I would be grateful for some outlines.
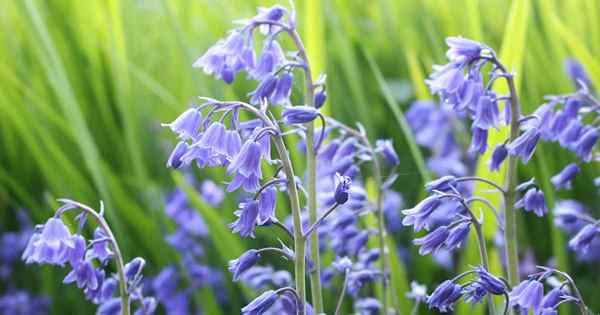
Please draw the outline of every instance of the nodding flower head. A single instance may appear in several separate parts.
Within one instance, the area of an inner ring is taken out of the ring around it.
[[[506,158],[508,154],[508,151],[505,144],[501,144],[497,145],[492,154],[492,155],[489,166],[491,171],[498,171],[501,165]]]
[[[554,224],[560,228],[571,234],[575,233],[585,226],[586,223],[579,218],[586,215],[586,210],[584,205],[574,200],[558,200],[553,210],[554,214]]]
[[[571,249],[577,252],[586,253],[589,249],[591,245],[594,238],[600,234],[600,228],[597,223],[593,223],[585,226],[570,240],[568,244]]]
[[[292,124],[301,124],[310,122],[317,118],[319,111],[315,107],[305,106],[291,106],[284,111],[282,115],[284,123],[289,125]]]
[[[479,128],[473,125],[472,130],[472,137],[471,144],[469,148],[469,151],[474,153],[483,154],[487,149],[488,130],[486,129]]]
[[[468,222],[463,222],[456,225],[450,229],[448,237],[445,242],[445,247],[451,250],[458,248],[462,245],[465,239],[467,238],[470,231],[471,221],[466,221]]]
[[[497,127],[499,124],[499,112],[498,105],[494,96],[490,95],[484,95],[479,98],[476,108],[473,126],[483,129],[488,129]]]
[[[440,226],[430,233],[423,237],[419,238],[413,240],[413,244],[421,246],[419,250],[419,255],[425,255],[430,253],[435,252],[441,248],[444,244],[448,238],[449,234],[449,230],[447,226]]]
[[[91,262],[89,261],[82,261],[77,265],[72,269],[62,282],[66,284],[76,282],[78,288],[89,288],[90,290],[94,290],[98,288],[99,282],[96,276],[96,272]]]
[[[237,210],[235,213],[238,218],[235,222],[231,223],[229,226],[234,233],[239,233],[243,237],[254,237],[254,233],[258,218],[259,202],[255,200],[250,201],[241,203],[239,204],[240,210]]]
[[[582,159],[587,162],[592,161],[593,152],[593,148],[597,142],[599,138],[599,134],[598,129],[594,128],[590,128],[584,132],[580,139],[574,145],[574,149],[576,154]]]
[[[266,311],[276,302],[278,298],[278,294],[272,290],[268,290],[263,293],[252,301],[241,310],[243,315],[258,315],[262,314]]]
[[[284,72],[279,78],[276,85],[273,93],[270,99],[271,103],[277,105],[290,105],[290,97],[292,89],[293,81],[293,74],[290,72]]]
[[[365,298],[362,298],[356,301],[354,305],[355,309],[361,314],[378,314],[380,310],[382,307],[381,303],[376,299],[374,298],[369,297]]]
[[[162,126],[168,127],[174,132],[178,134],[180,138],[185,139],[193,139],[197,136],[198,132],[201,122],[202,118],[200,112],[195,108],[190,108],[184,112],[171,123],[167,124],[162,124]]]
[[[349,177],[336,174],[337,183],[334,194],[334,198],[336,203],[341,205],[347,202],[349,198],[350,190],[352,181]]]
[[[170,168],[177,169],[183,165],[184,164],[182,160],[182,158],[187,152],[189,148],[188,144],[184,141],[180,141],[173,150],[167,161],[166,165]]]
[[[402,222],[405,226],[412,225],[415,231],[419,231],[425,227],[429,227],[429,219],[431,215],[441,204],[439,196],[435,195],[427,197],[423,200],[412,209],[403,210],[402,212],[405,216]]]
[[[141,257],[136,257],[124,266],[125,270],[124,271],[126,278],[127,281],[133,281],[139,278],[146,263],[145,259]]]
[[[528,190],[523,197],[523,198],[516,202],[515,205],[516,208],[524,208],[525,211],[533,211],[538,217],[542,217],[546,213],[548,212],[543,191],[540,190],[534,187]]]
[[[426,183],[425,187],[426,191],[430,192],[437,191],[444,192],[453,191],[453,188],[456,188],[456,177],[455,177],[451,175],[447,175],[449,176],[444,176],[430,182]]]
[[[522,282],[513,289],[509,294],[509,299],[512,306],[517,306],[526,311],[532,309],[536,315],[540,308],[544,293],[543,292],[543,284],[539,281],[530,279]]]
[[[428,85],[432,93],[447,95],[456,93],[465,81],[464,75],[463,64],[459,62],[454,62],[443,66],[434,66],[434,71],[428,80],[425,81]]]
[[[228,174],[236,173],[234,178],[229,185],[227,189],[230,192],[235,190],[242,186],[244,190],[248,192],[254,192],[258,190],[259,186],[259,181],[262,177],[262,173],[260,164],[262,151],[260,143],[259,143],[249,138],[242,146],[239,153],[233,160],[227,169]]]
[[[276,195],[277,191],[276,188],[271,186],[265,189],[260,195],[258,199],[258,219],[257,223],[260,225],[264,225],[277,220],[275,217]]]
[[[501,295],[507,292],[507,287],[505,283],[501,279],[490,273],[482,267],[477,267],[473,269],[479,277],[478,281],[485,289],[488,292],[495,295]]]
[[[461,286],[457,284],[450,280],[446,280],[437,287],[427,299],[427,303],[430,309],[435,308],[442,312],[447,312],[452,310],[454,304],[463,295],[463,290]]]
[[[576,174],[580,172],[580,167],[575,163],[571,163],[564,168],[561,172],[551,178],[551,181],[557,190],[563,189],[563,188],[567,189],[571,189],[571,182],[574,178]]]
[[[250,103],[256,105],[261,103],[262,101],[271,99],[274,92],[278,83],[277,82],[277,76],[270,74],[266,74],[255,90],[249,94],[251,96]]]
[[[509,154],[520,157],[523,163],[527,163],[532,157],[540,137],[540,133],[537,127],[532,127],[526,131],[508,145]]]
[[[565,71],[575,86],[575,87],[579,89],[584,88],[593,88],[591,80],[587,72],[583,66],[576,60],[572,58],[567,58],[564,63]]]
[[[486,289],[484,287],[482,283],[478,282],[475,281],[470,283],[465,287],[464,292],[464,301],[467,303],[476,304],[481,302],[487,294],[488,293]]]
[[[398,155],[396,151],[393,146],[393,141],[390,139],[387,139],[383,140],[377,140],[376,143],[376,151],[381,153],[387,162],[392,166],[396,166],[401,163],[400,162]]]
[[[468,61],[478,57],[481,55],[481,51],[487,47],[482,44],[472,40],[461,37],[446,37],[446,44],[450,47],[446,53],[447,58],[452,61]]]
[[[327,99],[327,93],[325,90],[321,90],[317,92],[316,91],[314,98],[314,102],[313,100],[314,106],[318,109],[320,109],[324,104]]]
[[[243,273],[255,265],[260,260],[260,255],[258,251],[254,249],[251,249],[242,254],[239,258],[229,261],[229,265],[228,269],[233,275],[233,281],[237,282],[240,278]]]
[[[52,217],[45,223],[41,233],[34,233],[29,242],[23,254],[23,259],[28,263],[63,265],[68,259],[68,252],[75,247],[70,233],[68,229],[60,218]]]

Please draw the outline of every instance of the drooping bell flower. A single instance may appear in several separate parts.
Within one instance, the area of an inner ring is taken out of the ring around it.
[[[444,245],[448,250],[452,250],[461,247],[465,240],[468,236],[470,231],[470,227],[471,223],[467,221],[468,222],[463,222],[458,224],[454,226],[450,229],[449,233]]]
[[[262,101],[267,100],[271,98],[274,92],[277,85],[277,77],[271,74],[267,74],[262,80],[259,84],[255,90],[249,93],[250,99],[250,103],[254,105],[260,104]]]
[[[320,112],[316,108],[308,106],[291,106],[286,109],[282,114],[283,122],[288,125],[295,124],[301,124],[310,122],[317,118]]]
[[[548,212],[543,191],[540,190],[534,187],[528,190],[525,194],[522,199],[518,200],[515,204],[515,208],[524,208],[525,211],[533,211],[538,217],[542,217],[546,213]]]
[[[393,141],[390,139],[387,139],[383,140],[377,140],[376,143],[376,151],[381,153],[387,162],[392,166],[397,166],[400,162],[398,155],[395,150],[393,146]]]
[[[440,249],[448,238],[449,234],[449,230],[447,226],[440,226],[433,231],[429,233],[423,237],[414,239],[413,244],[420,246],[419,253],[421,255],[426,255],[430,253],[435,252]]]
[[[234,158],[227,169],[227,173],[230,175],[235,173],[235,177],[227,187],[227,191],[231,192],[241,187],[248,192],[254,192],[258,190],[259,186],[259,181],[262,177],[261,165],[261,145],[253,139],[249,139],[242,146],[239,153]]]
[[[276,196],[277,191],[275,187],[271,186],[263,190],[258,199],[258,222],[257,220],[258,225],[262,225],[267,224],[276,220],[275,216]]]
[[[600,227],[598,227],[598,224],[588,224],[581,229],[568,243],[569,247],[576,252],[585,253],[588,251],[593,241],[596,236],[600,235]]]
[[[427,192],[439,191],[444,192],[452,191],[452,187],[456,188],[456,177],[449,175],[448,175],[426,183],[425,188]]]
[[[239,204],[240,210],[235,211],[235,215],[239,218],[234,222],[228,225],[234,233],[239,233],[243,237],[250,237],[254,238],[254,232],[256,227],[258,215],[258,201],[254,200],[249,201],[241,203]]]
[[[167,124],[162,124],[163,127],[168,127],[174,132],[178,134],[180,138],[185,139],[192,139],[197,136],[198,130],[200,126],[202,118],[200,112],[195,108],[190,108],[184,112],[171,123]]]
[[[501,165],[506,158],[508,154],[508,151],[505,144],[501,144],[497,145],[492,154],[492,155],[489,166],[490,166],[490,170],[494,171],[498,171]]]
[[[429,309],[436,308],[442,312],[447,312],[452,310],[455,302],[459,300],[463,293],[463,290],[461,286],[449,280],[446,280],[439,285],[432,293],[427,299],[426,303],[427,302]]]
[[[452,61],[466,61],[471,60],[480,56],[481,52],[485,47],[484,45],[480,43],[466,38],[460,37],[446,37],[446,44],[450,47],[446,53],[447,58]]]
[[[536,280],[525,280],[515,287],[509,294],[509,300],[511,305],[519,307],[527,312],[531,309],[536,315],[540,308],[544,293],[543,292],[543,284]]]
[[[412,225],[415,231],[419,231],[425,227],[429,228],[429,219],[431,215],[441,204],[440,198],[437,196],[429,196],[416,205],[414,208],[403,210],[402,212],[405,216],[402,222],[405,226]]]
[[[268,290],[256,298],[247,305],[241,309],[242,315],[260,315],[267,311],[278,299],[278,294],[272,290]]]
[[[489,95],[484,95],[479,98],[477,105],[474,119],[473,126],[482,129],[488,129],[497,127],[499,124],[499,111],[497,101]]]
[[[539,128],[533,127],[526,131],[517,138],[507,146],[509,154],[520,157],[523,163],[527,163],[532,157],[540,137]]]
[[[188,149],[188,144],[184,141],[180,141],[173,150],[167,161],[166,165],[170,168],[177,169],[183,165],[182,157],[187,153]]]
[[[233,281],[235,282],[239,281],[240,278],[243,273],[255,265],[260,260],[260,255],[258,251],[254,249],[250,249],[242,254],[239,258],[229,261],[228,269],[233,275]]]
[[[551,178],[551,181],[554,186],[556,190],[565,189],[571,189],[571,183],[577,173],[579,173],[581,169],[576,163],[571,163],[565,167],[562,171]]]
[[[61,219],[52,217],[45,223],[41,233],[34,233],[27,246],[23,255],[23,259],[28,263],[62,265],[69,260],[68,254],[69,250],[74,248],[73,240],[69,231]]]
[[[284,72],[279,78],[270,99],[271,103],[277,105],[290,105],[290,97],[292,89],[293,79],[293,74],[290,72]]]
[[[472,137],[471,144],[468,151],[476,153],[481,154],[485,153],[487,146],[488,130],[486,129],[482,129],[474,126],[472,129]]]
[[[599,137],[599,133],[597,128],[590,128],[582,134],[581,138],[574,145],[574,150],[577,155],[583,160],[587,162],[591,161],[592,157],[592,150],[594,146],[597,142]]]
[[[350,192],[351,185],[352,181],[351,181],[350,177],[344,176],[337,174],[336,173],[337,182],[338,182],[335,189],[334,196],[335,202],[340,205],[345,203],[348,201]]]
[[[92,290],[98,288],[99,284],[98,280],[96,276],[96,272],[93,266],[90,261],[82,261],[72,269],[63,280],[65,284],[76,282],[78,288],[84,288],[86,287]]]
[[[314,104],[315,108],[320,109],[324,104],[327,99],[327,92],[324,90],[319,90],[319,91],[315,93],[314,100]]]

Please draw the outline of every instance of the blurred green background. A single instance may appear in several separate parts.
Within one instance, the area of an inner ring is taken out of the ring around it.
[[[274,1],[142,0],[65,1],[2,0],[0,6],[0,227],[14,229],[14,210],[20,207],[30,209],[33,220],[40,224],[52,213],[57,197],[69,197],[95,206],[101,198],[106,204],[108,217],[127,257],[144,256],[149,261],[147,273],[151,274],[175,259],[162,238],[163,195],[174,186],[172,177],[164,166],[174,139],[167,130],[161,129],[159,123],[171,121],[199,95],[230,99],[243,97],[253,87],[241,81],[229,87],[192,68],[191,63],[230,28],[234,19],[252,16],[256,6],[278,3]],[[600,2],[593,0],[564,1],[490,0],[384,0],[362,1],[334,0],[298,0],[299,26],[315,68],[328,74],[328,112],[338,119],[350,123],[361,121],[374,137],[393,137],[402,162],[398,187],[410,206],[422,195],[423,177],[417,167],[418,158],[408,150],[406,138],[399,125],[398,109],[403,112],[414,99],[431,98],[423,82],[434,63],[444,63],[445,36],[459,35],[487,42],[517,73],[525,113],[541,104],[543,95],[569,92],[574,89],[563,72],[563,58],[573,55],[587,67],[597,87],[600,82]],[[593,288],[599,279],[597,265],[578,264],[565,249],[562,233],[552,228],[551,219],[538,220],[523,215],[520,236],[522,248],[532,248],[540,264],[553,257],[576,276],[585,296],[595,309],[600,309],[600,293]],[[30,267],[15,274],[21,285],[53,297],[52,314],[80,314],[93,312],[76,288],[59,284],[66,271],[48,267]],[[573,156],[553,146],[542,146],[539,156],[529,164],[523,178],[535,175],[547,189],[548,178],[562,168]],[[590,180],[599,174],[597,165],[587,166],[571,191],[556,195],[547,190],[551,202],[559,198],[574,198],[598,206],[600,199]],[[413,279],[433,285],[449,275],[424,257],[422,263],[406,266],[405,283]],[[226,259],[216,246],[210,249],[216,265],[225,266]],[[218,212],[223,223],[230,222],[233,202]],[[468,248],[460,265],[476,264]],[[482,310],[460,307],[462,315]],[[408,245],[408,232],[395,240]],[[238,248],[249,247],[235,236]],[[384,80],[378,80],[377,72],[382,72]]]

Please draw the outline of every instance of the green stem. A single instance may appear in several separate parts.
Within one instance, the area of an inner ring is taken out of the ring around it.
[[[475,229],[479,245],[480,256],[483,267],[488,271],[490,271],[489,266],[489,259],[486,246],[486,241],[484,235],[482,231],[481,224],[478,222],[474,222]],[[497,313],[494,301],[492,295],[488,293],[488,308],[491,315],[496,315]]]
[[[315,143],[315,127],[313,122],[306,123],[307,177],[307,189],[308,197],[307,204],[309,219],[309,224],[314,224],[317,219],[316,175],[316,154],[314,145]],[[314,267],[310,270],[311,290],[311,298],[314,310],[318,314],[323,313],[323,300],[322,295],[321,272],[318,233],[313,233],[310,237],[310,257]],[[293,28],[289,33],[298,49],[298,53],[305,63],[304,71],[305,77],[305,85],[306,89],[305,100],[307,106],[314,106],[314,87],[311,69],[308,57],[302,41],[297,31]]]
[[[299,309],[298,315],[304,315],[305,313],[306,290],[305,285],[305,241],[303,235],[302,227],[301,212],[298,193],[295,181],[295,175],[289,155],[281,136],[276,136],[274,139],[274,143],[279,156],[282,162],[283,169],[287,179],[287,186],[292,212],[294,229],[293,233],[294,235],[295,265],[295,278],[296,290],[299,300],[302,305]]]

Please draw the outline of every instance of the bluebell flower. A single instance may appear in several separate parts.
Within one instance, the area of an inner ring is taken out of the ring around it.
[[[474,119],[473,126],[482,129],[488,129],[497,127],[499,124],[499,111],[497,101],[489,95],[484,95],[479,98],[477,105]]]
[[[50,299],[43,296],[35,296],[26,291],[22,290],[14,291],[9,289],[9,291],[0,296],[0,314],[23,315],[46,315],[49,311]]]
[[[577,155],[583,160],[587,162],[592,161],[592,150],[594,146],[598,141],[599,135],[598,129],[591,127],[587,131],[583,132],[579,140],[574,145],[574,150]]]
[[[185,139],[193,139],[197,136],[198,132],[202,119],[200,112],[195,108],[190,108],[184,112],[172,122],[167,124],[162,124],[162,126],[171,128],[170,129],[174,132],[178,134],[180,138]]]
[[[260,259],[260,255],[258,251],[254,249],[250,249],[244,253],[238,258],[229,262],[229,266],[228,268],[231,273],[233,273],[233,281],[239,281],[241,275],[246,271],[255,265]]]
[[[464,300],[466,303],[470,303],[473,305],[479,303],[484,299],[488,292],[487,291],[484,287],[482,283],[478,282],[475,281],[467,285],[464,290]]]
[[[542,300],[544,295],[544,290],[543,285],[540,281],[530,279],[522,282],[514,288],[509,294],[509,301],[512,306],[517,306],[526,311],[533,310],[534,314],[537,314],[540,309]]]
[[[89,261],[82,261],[72,268],[74,269],[70,271],[62,282],[66,284],[76,282],[78,288],[82,288],[86,287],[92,290],[98,288],[99,284],[98,280],[96,276],[96,272],[91,262]]]
[[[415,231],[419,231],[425,227],[429,228],[429,218],[434,211],[440,206],[441,202],[439,197],[434,195],[426,198],[417,204],[414,208],[401,211],[405,216],[402,223],[406,226],[412,225]]]
[[[135,311],[134,315],[150,315],[154,314],[155,311],[157,306],[157,302],[155,298],[151,297],[144,297],[142,301],[141,300],[142,306]]]
[[[210,157],[217,156],[223,156],[227,154],[226,141],[226,128],[224,124],[220,122],[213,122],[207,128],[198,142],[193,144],[193,147],[197,145],[201,147],[210,149],[209,153]],[[219,162],[208,162],[209,166],[221,166],[220,160]]]
[[[473,126],[472,129],[472,137],[471,144],[469,148],[469,151],[474,153],[483,154],[487,149],[487,145],[488,131],[487,129],[483,129]]]
[[[464,241],[467,237],[470,231],[471,222],[467,221],[457,224],[450,229],[449,234],[445,242],[445,247],[450,250],[456,249],[461,247]]]
[[[277,76],[270,74],[268,74],[263,77],[261,81],[255,90],[249,93],[250,99],[250,103],[256,105],[261,103],[262,101],[270,99],[275,91],[277,84]]]
[[[459,300],[463,293],[463,290],[461,286],[449,280],[446,280],[439,285],[432,293],[427,299],[427,302],[429,309],[436,308],[442,312],[447,312],[452,310],[455,302]]]
[[[421,255],[426,255],[430,253],[434,252],[441,248],[449,237],[449,230],[447,226],[440,226],[434,230],[423,237],[414,239],[413,244],[420,246],[419,253]]]
[[[572,58],[567,58],[564,63],[565,71],[577,89],[587,88],[591,89],[593,86],[590,78],[587,72],[581,63],[576,60]]]
[[[285,61],[285,57],[282,49],[278,42],[274,40],[271,40],[266,42],[264,46],[260,57],[257,63],[250,73],[252,78],[263,81],[267,76],[271,76]]]
[[[183,165],[182,157],[186,154],[189,148],[189,147],[187,143],[183,141],[180,141],[173,150],[167,161],[166,165],[170,168],[177,169]]]
[[[453,191],[452,188],[456,189],[456,177],[451,175],[447,175],[426,183],[425,188],[427,192],[439,191],[444,192]]]
[[[536,127],[532,127],[526,131],[517,138],[507,146],[509,154],[520,157],[523,163],[527,163],[531,158],[534,152],[540,137],[540,132]]]
[[[104,262],[112,258],[114,254],[108,247],[108,239],[103,229],[98,226],[94,231],[94,235],[93,244],[91,248],[90,254],[89,254],[91,258],[97,258],[99,261]]]
[[[260,188],[259,181],[262,177],[262,173],[260,165],[262,152],[261,149],[261,145],[257,142],[251,139],[249,139],[244,143],[237,156],[233,160],[227,169],[227,173],[230,174],[237,173],[227,188],[227,192],[231,192],[241,187],[248,192],[255,192]]]
[[[290,72],[284,72],[279,78],[270,99],[271,103],[277,105],[290,105],[290,97],[292,89],[293,81],[293,74]]]
[[[286,108],[282,114],[284,124],[301,124],[310,122],[317,118],[319,111],[315,107],[305,106],[293,106]]]
[[[373,248],[366,251],[364,251],[359,255],[358,260],[361,264],[367,266],[373,263],[378,260],[380,256],[380,252],[379,248]]]
[[[119,298],[113,298],[103,303],[99,306],[97,310],[96,315],[117,315],[121,314],[121,299]]]
[[[349,198],[352,181],[351,181],[350,177],[340,175],[336,173],[337,184],[335,188],[334,197],[336,203],[340,205],[345,204],[348,200]]]
[[[584,205],[574,200],[560,200],[556,202],[554,210],[554,224],[560,228],[572,234],[582,229],[586,223],[579,218],[587,213],[586,212]]]
[[[479,278],[478,281],[485,289],[488,292],[494,295],[501,295],[507,292],[508,289],[505,283],[501,279],[490,273],[482,267],[477,267],[473,269],[477,274]]]
[[[225,137],[224,139],[225,143],[224,147],[225,149],[225,153],[228,159],[230,160],[238,154],[241,148],[242,144],[242,142],[238,131],[236,130],[227,130],[225,133]]]
[[[560,302],[564,300],[565,296],[569,296],[567,294],[562,287],[555,287],[546,294],[543,298],[541,302],[541,307],[544,309],[548,309],[548,308],[552,309],[556,308],[559,304]]]
[[[268,290],[263,293],[252,301],[241,310],[243,315],[258,315],[262,314],[272,306],[276,302],[278,298],[278,294],[272,290]]]
[[[276,220],[275,214],[276,196],[277,191],[276,188],[271,186],[265,189],[260,195],[258,199],[258,217],[257,224],[262,225],[272,222]]]
[[[583,253],[587,252],[591,245],[594,238],[600,234],[600,229],[597,224],[589,224],[583,227],[568,243],[569,247],[574,251]]]
[[[84,258],[86,254],[87,246],[86,241],[80,234],[76,234],[71,237],[73,244],[73,248],[69,249],[67,253],[67,258],[71,266],[74,267],[80,263]]]
[[[573,119],[569,124],[564,131],[562,131],[558,137],[559,142],[562,147],[569,149],[574,149],[576,144],[580,137],[581,133],[584,129],[582,123],[577,119]]]
[[[447,58],[452,61],[469,61],[474,59],[480,56],[482,50],[487,47],[482,44],[472,40],[461,37],[446,37],[446,44],[450,47],[446,53]]]
[[[64,224],[61,219],[52,217],[45,223],[41,233],[35,233],[30,240],[23,254],[23,258],[28,264],[33,263],[44,264],[63,265],[68,259],[68,251],[74,247],[73,240],[68,229]]]
[[[575,163],[571,163],[564,168],[561,172],[551,178],[551,181],[554,186],[556,190],[565,189],[571,189],[571,182],[574,178],[576,174],[580,172],[580,167]]]
[[[433,72],[429,79],[425,81],[434,95],[435,94],[453,94],[462,86],[465,81],[463,67],[463,63],[459,61],[460,62],[452,62],[444,66],[434,65]]]
[[[127,281],[133,281],[139,278],[146,263],[145,259],[141,257],[137,257],[128,262],[124,267],[124,271],[126,278]]]
[[[366,298],[362,298],[358,300],[354,303],[354,308],[358,311],[360,315],[374,315],[378,314],[382,307],[381,303],[376,299],[374,298],[368,297]]]
[[[313,101],[315,108],[320,109],[324,104],[327,98],[327,94],[326,90],[320,90],[316,92],[314,96],[314,101]]]
[[[383,140],[377,140],[376,143],[376,151],[381,153],[389,164],[393,166],[397,166],[400,162],[398,155],[395,150],[393,146],[393,141],[390,139],[387,139]]]
[[[501,165],[504,161],[508,155],[508,151],[505,144],[501,144],[497,145],[492,154],[492,155],[489,166],[490,166],[490,170],[494,171],[498,171]]]
[[[522,199],[518,200],[515,204],[515,208],[524,208],[525,211],[533,211],[538,217],[542,217],[546,213],[548,212],[543,191],[536,188],[530,188],[525,194]]]
[[[254,237],[254,233],[258,218],[259,204],[255,199],[250,201],[244,202],[239,205],[240,209],[235,212],[236,216],[238,216],[238,220],[228,225],[234,233],[239,233],[243,237]]]

